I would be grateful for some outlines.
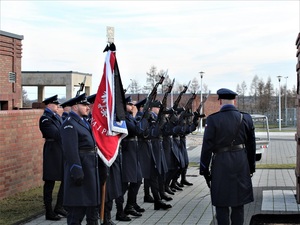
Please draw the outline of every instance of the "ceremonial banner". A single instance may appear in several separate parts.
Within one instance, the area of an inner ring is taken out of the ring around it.
[[[98,153],[100,157],[107,166],[111,166],[117,156],[119,145],[122,139],[127,136],[128,133],[125,120],[125,99],[124,92],[118,67],[115,52],[110,50],[108,50],[105,61],[103,74],[96,96],[92,112],[92,127],[97,146],[99,149]]]

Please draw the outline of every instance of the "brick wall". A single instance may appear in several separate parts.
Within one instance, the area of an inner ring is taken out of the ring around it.
[[[42,155],[44,140],[39,129],[39,119],[43,112],[42,108],[32,110],[16,110],[0,111],[0,123],[1,125],[0,134],[0,199],[1,199],[23,191],[39,186],[43,184],[42,177]]]
[[[2,105],[2,109],[9,110],[22,107],[22,101],[21,70],[22,44],[22,40],[10,36],[0,35],[0,82],[1,89],[0,90],[0,101],[4,101],[9,103],[6,105]],[[8,77],[9,72],[16,72],[16,83],[10,83]]]

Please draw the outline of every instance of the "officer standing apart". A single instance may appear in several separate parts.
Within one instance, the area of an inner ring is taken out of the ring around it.
[[[61,134],[63,146],[63,150],[65,159],[64,170],[65,171],[64,176],[64,205],[68,207],[68,212],[67,221],[68,225],[72,224],[77,225],[81,224],[82,220],[86,215],[87,225],[97,225],[99,221],[95,217],[95,209],[100,203],[99,183],[98,164],[95,140],[93,136],[91,127],[84,117],[87,117],[89,112],[89,105],[85,93],[70,100],[69,103],[72,109],[68,117],[61,126]]]
[[[254,128],[252,119],[249,114],[238,111],[234,104],[236,93],[228,89],[222,88],[217,91],[221,107],[220,111],[213,114],[207,117],[200,160],[200,175],[204,176],[208,185],[211,189],[212,205],[216,206],[216,217],[219,225],[227,225],[231,224],[238,225],[242,225],[244,221],[244,204],[254,201],[252,183],[251,179],[252,175],[255,171],[255,151],[256,149]],[[210,170],[210,163],[211,159],[211,171]]]
[[[43,191],[43,198],[46,211],[45,218],[46,216],[46,220],[60,220],[59,214],[63,216],[67,216],[67,213],[62,206],[63,200],[63,182],[61,182],[57,197],[57,200],[55,208],[53,213],[52,204],[52,198],[53,190],[55,185],[55,181],[63,181],[63,158],[62,145],[60,133],[59,129],[62,122],[62,120],[58,114],[58,105],[60,104],[57,98],[57,94],[51,97],[44,100],[43,102],[46,106],[43,114],[40,118],[39,123],[39,127],[45,141],[43,149],[43,178],[44,182]]]

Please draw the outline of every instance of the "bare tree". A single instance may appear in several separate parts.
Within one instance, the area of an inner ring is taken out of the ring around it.
[[[151,66],[150,71],[146,73],[147,75],[146,82],[146,86],[144,86],[144,90],[149,93],[153,88],[157,82],[161,79],[161,76],[167,76],[167,72],[163,70],[161,70],[158,72],[157,73],[157,68],[155,66]],[[162,92],[162,88],[158,88],[158,93]],[[171,78],[167,78],[167,80],[169,79]]]
[[[193,80],[191,82],[189,89],[192,93],[197,93],[198,92],[200,87],[199,82],[197,78],[193,78]]]
[[[141,91],[141,87],[139,85],[137,80],[133,79],[131,79],[131,83],[129,88],[129,92],[134,94],[135,93],[139,93]]]
[[[25,89],[22,89],[22,95],[23,107],[31,107],[30,103],[31,105],[31,103],[28,97],[27,92]]]

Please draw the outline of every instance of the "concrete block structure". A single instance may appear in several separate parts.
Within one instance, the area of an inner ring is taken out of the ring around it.
[[[21,74],[21,68],[22,48],[22,44],[23,36],[7,32],[0,30],[0,91],[0,110],[8,110],[17,109],[22,107],[22,92],[21,81],[22,83]]]
[[[38,102],[42,102],[45,98],[44,94],[44,90],[45,86],[66,86],[66,100],[76,96],[76,86],[78,90],[80,85],[85,78],[85,87],[84,92],[88,95],[90,95],[92,83],[92,74],[87,73],[83,73],[71,71],[22,71],[22,86],[38,86]]]

